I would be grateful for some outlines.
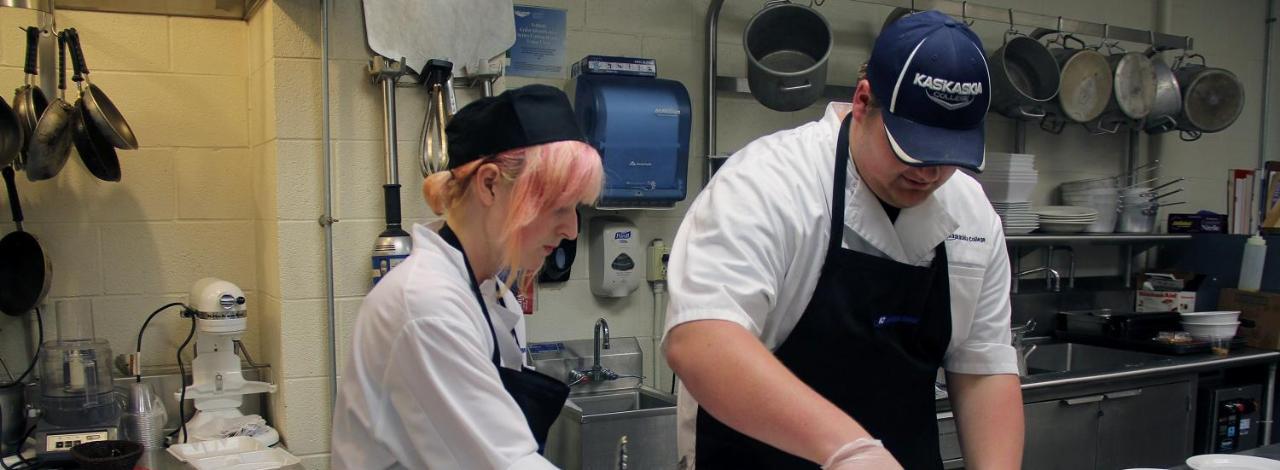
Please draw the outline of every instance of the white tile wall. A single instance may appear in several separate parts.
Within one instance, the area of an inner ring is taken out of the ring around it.
[[[219,276],[236,283],[247,292],[255,325],[261,304],[257,282],[257,192],[253,181],[258,158],[248,145],[248,27],[246,22],[60,10],[57,19],[59,27],[75,27],[80,31],[92,78],[122,111],[138,136],[142,149],[118,152],[123,178],[118,184],[96,180],[84,168],[74,150],[62,172],[52,180],[30,183],[20,173],[18,179],[28,230],[39,237],[54,266],[52,286],[44,308],[48,336],[55,333],[53,304],[66,297],[90,298],[98,336],[107,339],[118,354],[134,349],[138,329],[148,313],[166,302],[186,299],[191,282],[202,276]],[[25,10],[0,8],[0,80],[12,87],[22,83],[21,61],[24,35],[17,28],[36,23],[36,15]],[[174,349],[186,335],[188,324],[171,312],[154,320],[143,341],[144,361],[150,365],[174,364]],[[0,353],[12,369],[26,365],[21,319],[6,316],[0,323]],[[252,327],[244,339],[251,352],[259,352],[259,328]],[[0,204],[8,215],[7,199]]]

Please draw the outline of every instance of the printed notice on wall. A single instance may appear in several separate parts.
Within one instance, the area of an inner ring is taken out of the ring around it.
[[[516,33],[516,41],[509,51],[510,62],[506,74],[520,76],[546,78],[564,78],[565,72],[566,11],[561,9],[516,5],[514,9]]]

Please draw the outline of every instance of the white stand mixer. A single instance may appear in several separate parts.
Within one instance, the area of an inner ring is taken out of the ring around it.
[[[215,278],[202,278],[192,285],[188,306],[194,310],[197,318],[196,355],[192,365],[192,385],[186,386],[186,398],[193,400],[197,412],[187,423],[188,441],[218,439],[226,421],[244,417],[239,408],[245,395],[276,392],[275,384],[244,380],[239,357],[235,352],[234,343],[246,330],[247,322],[246,301],[242,290],[230,282]],[[269,426],[261,425],[250,436],[268,446],[279,443],[279,433]]]

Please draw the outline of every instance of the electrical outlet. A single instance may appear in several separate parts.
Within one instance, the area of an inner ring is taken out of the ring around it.
[[[653,239],[649,245],[647,251],[647,270],[646,272],[647,280],[651,282],[666,281],[667,277],[667,262],[669,257],[670,249],[662,239]]]

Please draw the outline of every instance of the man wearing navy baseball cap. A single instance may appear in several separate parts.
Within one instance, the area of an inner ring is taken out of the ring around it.
[[[822,119],[757,139],[733,155],[692,204],[673,243],[668,274],[670,297],[664,353],[681,380],[679,411],[679,448],[682,468],[719,468],[940,469],[943,461],[961,457],[940,451],[935,382],[943,369],[967,468],[1019,469],[1024,431],[1017,358],[1010,344],[1010,267],[1001,223],[977,182],[956,168],[980,172],[984,166],[984,121],[990,100],[990,80],[981,41],[965,24],[935,11],[904,16],[881,30],[850,103],[830,103]]]

